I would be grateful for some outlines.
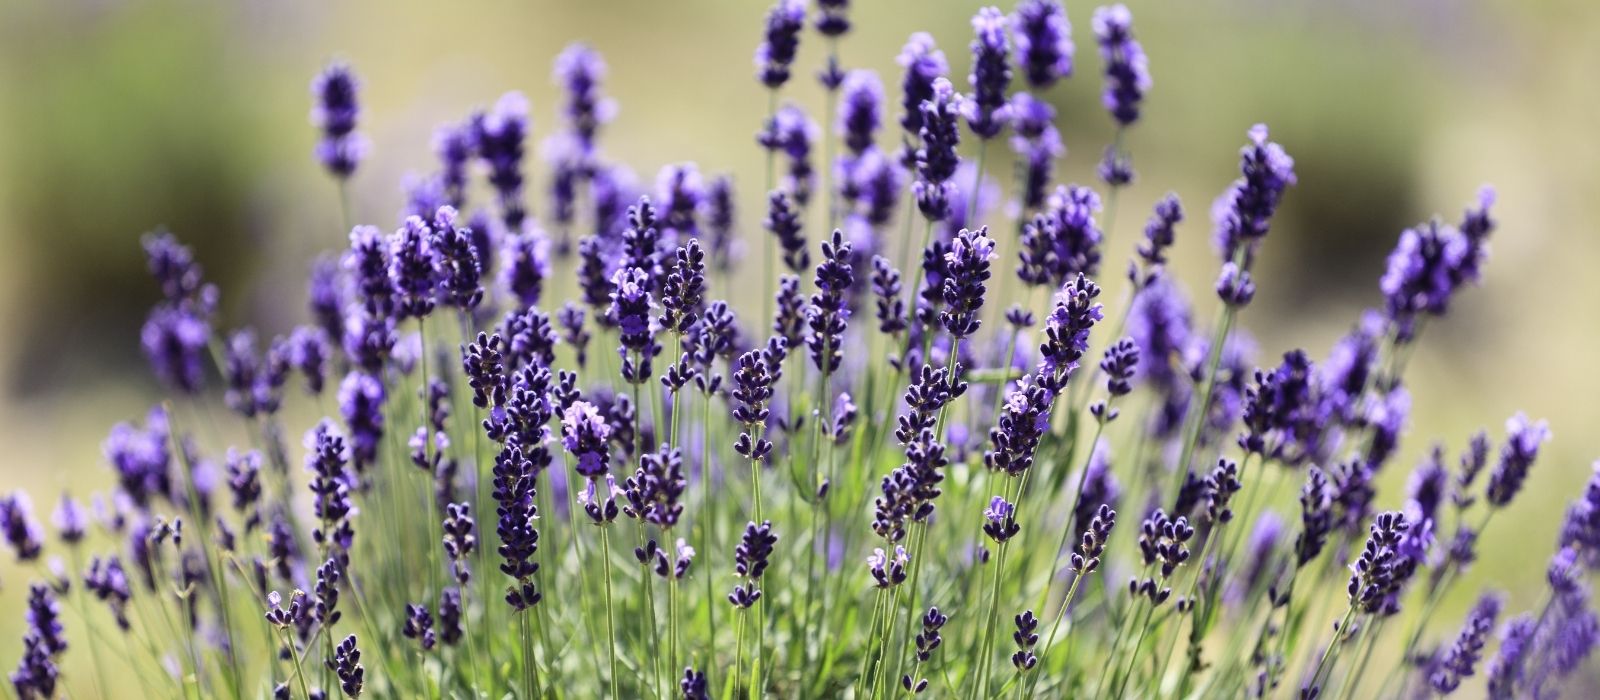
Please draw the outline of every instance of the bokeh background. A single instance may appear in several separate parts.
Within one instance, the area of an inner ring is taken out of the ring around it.
[[[534,147],[556,116],[551,60],[571,40],[586,40],[605,54],[620,114],[602,135],[605,152],[650,179],[662,164],[687,160],[755,184],[764,161],[752,138],[767,108],[749,63],[766,3],[753,0],[655,2],[51,0],[0,1],[0,445],[0,487],[30,489],[44,518],[63,487],[82,495],[109,483],[99,444],[112,422],[140,415],[158,394],[138,352],[138,328],[157,293],[145,274],[137,236],[164,224],[192,245],[224,296],[223,328],[252,322],[268,337],[303,319],[304,273],[313,255],[343,243],[336,190],[313,161],[308,80],[332,57],[349,61],[364,81],[362,127],[374,153],[351,183],[356,219],[391,227],[406,173],[432,169],[431,131],[514,88],[534,104]],[[1447,321],[1431,324],[1408,373],[1415,403],[1412,424],[1379,505],[1396,506],[1406,470],[1438,439],[1454,451],[1480,426],[1499,439],[1503,421],[1518,409],[1549,420],[1555,434],[1519,502],[1485,535],[1483,557],[1436,619],[1451,629],[1479,587],[1510,590],[1512,610],[1535,606],[1563,505],[1578,493],[1600,448],[1599,302],[1600,138],[1600,5],[1586,0],[1193,0],[1129,1],[1155,80],[1144,118],[1127,136],[1140,176],[1125,198],[1106,268],[1117,272],[1152,201],[1170,189],[1183,195],[1191,218],[1180,230],[1176,268],[1192,290],[1205,290],[1215,274],[1205,208],[1233,176],[1246,128],[1261,120],[1296,159],[1299,177],[1264,249],[1257,300],[1243,320],[1260,342],[1263,363],[1298,345],[1320,358],[1363,308],[1380,302],[1375,284],[1399,231],[1438,212],[1453,221],[1481,183],[1499,187],[1499,223],[1483,288],[1463,294]],[[841,47],[846,66],[877,69],[891,87],[899,81],[893,58],[911,31],[929,30],[964,77],[974,1],[872,0],[855,3],[855,29]],[[1079,55],[1079,74],[1050,93],[1069,149],[1061,180],[1087,182],[1112,126],[1099,105],[1100,67],[1087,26],[1092,4],[1068,0]],[[820,43],[809,34],[787,96],[819,113],[824,96],[810,76],[823,60]],[[0,610],[16,610],[25,573],[0,563]],[[752,241],[761,235],[756,188],[741,190],[741,225]],[[19,615],[0,616],[0,663],[13,663]],[[543,209],[543,165],[529,171],[534,212]],[[1196,317],[1210,319],[1208,292]]]

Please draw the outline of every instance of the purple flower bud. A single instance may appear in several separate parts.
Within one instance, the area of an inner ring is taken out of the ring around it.
[[[944,55],[937,47],[929,34],[918,32],[912,34],[897,58],[897,62],[905,71],[902,86],[902,105],[905,110],[900,123],[911,136],[919,136],[923,126],[923,114],[921,106],[924,102],[934,99],[935,93],[934,82],[950,71]]]

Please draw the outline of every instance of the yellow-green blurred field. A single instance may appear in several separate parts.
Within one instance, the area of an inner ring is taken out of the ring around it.
[[[28,489],[43,520],[63,487],[82,495],[109,484],[99,445],[111,423],[140,414],[158,394],[138,352],[138,328],[157,292],[145,277],[137,237],[163,223],[193,245],[224,298],[223,326],[254,322],[270,335],[302,319],[305,263],[317,252],[343,243],[336,192],[311,157],[309,78],[332,56],[350,61],[364,80],[362,128],[373,141],[373,156],[352,182],[358,220],[394,224],[404,174],[432,167],[431,130],[512,88],[524,91],[534,104],[534,149],[556,110],[550,62],[569,40],[587,40],[605,55],[620,113],[603,135],[604,150],[650,179],[661,164],[685,160],[754,183],[763,160],[752,139],[767,106],[749,63],[766,3],[742,0],[659,2],[314,2],[127,0],[6,0],[0,3],[0,481],[0,490]],[[1436,212],[1454,219],[1482,182],[1499,187],[1499,225],[1483,287],[1462,295],[1447,321],[1432,323],[1409,369],[1414,409],[1410,431],[1380,490],[1380,507],[1396,507],[1407,470],[1436,438],[1455,450],[1480,426],[1499,439],[1504,419],[1519,409],[1549,420],[1554,434],[1523,495],[1484,538],[1480,560],[1434,620],[1448,630],[1485,584],[1507,589],[1513,611],[1536,605],[1560,515],[1600,454],[1600,235],[1600,4],[1578,0],[1195,0],[1130,1],[1155,79],[1145,116],[1126,141],[1141,176],[1124,198],[1106,269],[1117,273],[1150,204],[1168,189],[1182,194],[1191,215],[1179,232],[1176,271],[1207,310],[1214,265],[1205,208],[1235,174],[1236,151],[1249,124],[1263,120],[1296,159],[1299,179],[1264,249],[1257,300],[1244,317],[1267,360],[1300,345],[1319,359],[1364,305],[1376,304],[1383,258],[1401,229]],[[932,32],[964,78],[973,1],[864,0],[841,52],[847,66],[874,68],[896,85],[895,53],[912,30]],[[1086,3],[1068,1],[1080,58],[1079,74],[1051,94],[1069,150],[1061,179],[1087,182],[1112,127],[1102,111]],[[5,557],[0,582],[0,668],[15,661],[24,577]],[[803,77],[787,95],[820,112],[819,45],[802,46]],[[741,191],[741,222],[751,239],[760,235],[755,187]],[[544,172],[533,166],[529,188],[535,213],[543,207]],[[1593,663],[1577,686],[1600,687]]]

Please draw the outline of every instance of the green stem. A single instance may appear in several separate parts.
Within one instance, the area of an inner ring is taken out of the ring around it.
[[[617,654],[612,593],[612,581],[611,558],[608,533],[609,527],[601,525],[602,561],[604,574],[607,636],[607,643],[609,655],[609,675],[610,697],[616,700],[620,700],[621,696],[618,692]]]

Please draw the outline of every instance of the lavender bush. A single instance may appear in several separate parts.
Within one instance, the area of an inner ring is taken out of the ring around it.
[[[1298,188],[1295,160],[1264,125],[1242,126],[1236,180],[1218,183],[1209,228],[1217,256],[1210,321],[1167,268],[1169,250],[1192,216],[1175,193],[1147,203],[1124,201],[1134,173],[1125,137],[1154,86],[1127,7],[1099,7],[1087,18],[1103,76],[1102,105],[1115,131],[1092,186],[1057,183],[1056,83],[1090,72],[1059,0],[976,11],[970,76],[951,76],[942,50],[961,37],[910,36],[894,77],[847,69],[838,50],[852,28],[848,1],[778,0],[759,32],[753,86],[771,105],[755,141],[767,154],[765,178],[705,175],[691,162],[664,167],[651,190],[600,147],[617,105],[604,93],[605,61],[581,43],[560,53],[553,76],[567,95],[535,162],[529,102],[516,92],[437,131],[438,172],[411,182],[395,231],[347,220],[348,242],[312,266],[307,323],[277,337],[217,326],[218,295],[192,251],[167,232],[144,237],[154,303],[139,340],[165,396],[103,440],[111,478],[89,501],[0,496],[0,532],[18,560],[36,568],[21,617],[27,630],[9,685],[18,698],[58,698],[72,677],[104,696],[276,698],[387,697],[1341,697],[1447,695],[1470,683],[1497,698],[1553,696],[1600,639],[1587,573],[1600,564],[1600,470],[1571,506],[1552,554],[1543,606],[1518,612],[1489,590],[1461,621],[1439,615],[1495,516],[1512,507],[1550,432],[1524,415],[1417,464],[1404,494],[1377,491],[1409,423],[1406,365],[1424,334],[1480,276],[1496,224],[1488,187],[1456,219],[1436,218],[1401,232],[1368,311],[1322,356],[1300,349],[1258,358],[1245,324],[1254,295],[1273,283],[1254,266],[1280,203]],[[342,198],[372,143],[361,133],[360,81],[341,63],[313,80],[314,154]],[[808,29],[827,44],[824,112],[782,100]],[[1003,135],[1015,154],[1009,214],[994,206]],[[737,216],[734,182],[763,183],[764,211]],[[1142,235],[1116,230],[1118,208],[1151,207]],[[743,265],[760,269],[760,301],[730,282]],[[131,666],[134,686],[113,687],[107,659]]]

